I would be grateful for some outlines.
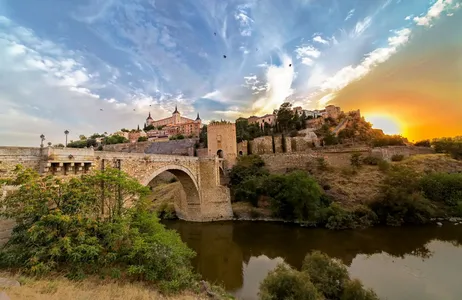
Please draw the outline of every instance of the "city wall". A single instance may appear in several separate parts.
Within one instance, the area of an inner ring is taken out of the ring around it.
[[[318,158],[324,158],[329,165],[337,167],[345,167],[350,166],[350,158],[353,153],[359,153],[363,157],[370,156],[374,156],[385,160],[390,161],[392,156],[398,154],[406,157],[423,154],[430,154],[435,152],[431,148],[419,147],[394,146],[392,147],[388,147],[372,148],[366,147],[346,148],[342,149],[338,147],[334,147],[319,149],[309,149],[302,152],[270,153],[262,154],[261,156],[265,162],[266,166],[271,172],[278,173],[282,173],[294,169],[307,169],[314,164]]]
[[[150,141],[133,143],[125,143],[121,144],[107,145],[103,146],[103,151],[120,152],[135,153],[158,154],[174,155],[187,156],[194,156],[194,150],[195,146],[198,142],[198,139],[190,139],[161,141],[154,142]]]

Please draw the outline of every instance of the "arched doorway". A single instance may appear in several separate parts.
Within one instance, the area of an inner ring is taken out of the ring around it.
[[[217,152],[217,156],[220,158],[224,158],[223,150],[219,149]]]
[[[239,156],[242,156],[243,155],[243,151],[239,151]]]
[[[176,180],[175,184],[179,185],[180,191],[170,191],[174,196],[173,202],[177,216],[181,219],[193,221],[196,220],[200,220],[201,215],[200,204],[201,203],[200,198],[199,187],[192,173],[187,168],[180,166],[173,165],[163,167],[157,170],[142,182],[145,186],[150,186],[157,180],[162,177],[166,178],[167,181],[173,176]],[[165,199],[153,199],[153,201],[161,201]],[[174,183],[173,179],[170,183]]]

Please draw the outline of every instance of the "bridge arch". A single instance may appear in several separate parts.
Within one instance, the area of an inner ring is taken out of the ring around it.
[[[150,184],[152,180],[153,180],[163,172],[169,172],[175,176],[183,187],[184,193],[186,195],[186,199],[182,199],[178,202],[174,203],[175,209],[177,214],[180,219],[190,220],[194,220],[200,217],[200,203],[201,205],[200,189],[199,185],[195,177],[191,171],[187,168],[183,166],[179,165],[168,165],[155,170],[152,174],[151,172],[141,183],[146,186]]]

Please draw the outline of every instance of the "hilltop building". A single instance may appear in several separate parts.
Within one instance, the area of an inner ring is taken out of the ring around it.
[[[181,116],[181,115],[176,106],[175,105],[175,109],[171,117],[166,118],[158,120],[153,120],[150,113],[149,114],[146,120],[145,127],[151,126],[156,128],[147,132],[148,137],[152,139],[180,134],[187,136],[192,136],[196,137],[199,136],[201,128],[201,120],[198,113],[195,120],[191,119]]]

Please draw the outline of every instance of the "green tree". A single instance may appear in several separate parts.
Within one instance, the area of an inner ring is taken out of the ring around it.
[[[346,268],[342,263],[330,258],[325,254],[315,250],[314,252],[307,254],[303,262],[302,271],[307,273],[309,276],[311,281],[318,290],[328,299],[340,299],[345,287],[349,280],[348,272]]]
[[[288,102],[286,102],[282,104],[277,112],[276,119],[277,117],[277,122],[282,132],[287,132],[290,128],[294,115],[292,109],[292,104]]]
[[[459,137],[449,138],[444,138],[434,139],[431,143],[437,153],[446,153],[450,155],[455,159],[462,159],[462,136],[457,136]]]
[[[305,273],[294,270],[287,266],[282,264],[281,264],[276,267],[276,269],[270,272],[260,285],[259,299],[264,300],[322,300],[323,298],[321,294],[317,290],[311,281],[309,276]]]
[[[140,136],[137,141],[140,142],[144,142],[148,140],[149,139],[145,136]]]
[[[340,300],[379,300],[378,296],[377,296],[373,290],[369,289],[365,289],[360,281],[356,279],[348,281],[345,285],[343,292],[341,296]]]
[[[301,171],[296,171],[283,175],[272,174],[265,178],[262,184],[262,190],[266,195],[270,197],[271,208],[274,215],[285,219],[314,222],[316,221],[317,212],[321,206],[321,202],[322,190],[316,181],[305,173]]]
[[[206,146],[207,148],[207,142],[208,144],[207,137],[207,125],[203,125],[200,132],[199,137],[199,142]]]

